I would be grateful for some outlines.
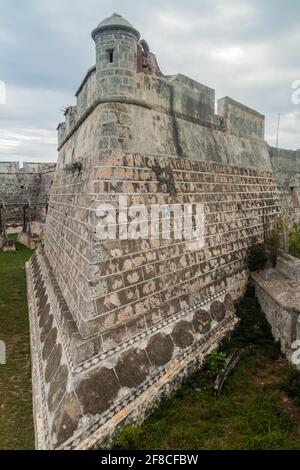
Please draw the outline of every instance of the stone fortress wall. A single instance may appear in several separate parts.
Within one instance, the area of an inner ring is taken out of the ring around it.
[[[237,321],[232,301],[242,293],[248,278],[246,263],[248,249],[252,244],[263,240],[266,220],[269,228],[282,209],[268,146],[264,139],[264,116],[228,97],[220,99],[215,115],[215,91],[182,75],[168,76],[163,75],[148,45],[128,22],[117,14],[101,22],[92,34],[96,47],[96,66],[90,69],[76,93],[77,104],[66,110],[65,121],[58,126],[59,157],[51,194],[45,230],[44,248],[36,253],[27,265],[28,294],[31,330],[36,438],[37,448],[87,448],[104,441],[127,421],[139,421],[163,394],[168,393],[188,373],[200,365],[204,359],[234,327]],[[97,211],[99,204],[108,203],[117,206],[120,196],[126,196],[130,208],[138,205],[204,203],[205,247],[191,246],[190,241],[170,239],[99,240],[96,230],[101,218]]]
[[[280,195],[281,202],[284,213],[288,215],[291,222],[299,224],[300,220],[300,150],[293,151],[293,150],[278,149],[273,147],[269,147],[269,151],[273,173],[276,179]]]
[[[32,206],[32,220],[39,222],[44,223],[46,218],[46,206],[49,200],[50,192],[56,166],[56,163],[30,163],[24,162],[22,169],[18,162],[0,162],[0,202],[3,201],[8,205],[5,211],[5,220],[8,227],[16,228],[22,226],[23,218],[23,211],[19,204],[25,204],[30,200]],[[40,206],[36,206],[37,203],[43,204]]]
[[[241,166],[245,164],[256,169],[271,169],[267,145],[264,140],[264,116],[227,97],[218,100],[218,114],[215,114],[215,91],[180,74],[170,77],[166,77],[135,72],[135,86],[128,84],[126,69],[115,68],[116,64],[106,64],[107,69],[103,69],[101,59],[99,59],[103,77],[96,80],[96,68],[91,69],[77,93],[77,105],[66,110],[66,121],[58,126],[60,157],[59,165],[64,165],[83,158],[88,155],[96,155],[100,152],[106,152],[110,149],[153,155],[187,158],[203,161],[213,161]],[[116,33],[107,37],[102,50],[117,41]],[[101,52],[100,57],[105,56],[105,52]],[[100,80],[101,86],[96,85]],[[121,76],[113,75],[117,72]]]
[[[97,67],[90,69],[77,93],[77,105],[66,110],[66,120],[58,128],[60,152],[58,162],[57,181],[54,185],[51,200],[45,250],[51,264],[55,265],[56,275],[63,279],[66,263],[75,275],[63,281],[64,293],[81,334],[86,337],[101,331],[102,316],[112,284],[107,285],[102,281],[103,271],[95,268],[94,264],[105,260],[109,255],[97,241],[92,229],[97,226],[96,209],[99,202],[117,199],[118,194],[128,194],[134,203],[144,199],[146,204],[171,201],[215,202],[243,200],[242,192],[256,191],[256,184],[268,184],[263,189],[263,197],[272,198],[274,194],[273,182],[269,180],[271,168],[267,144],[264,140],[264,116],[227,97],[218,101],[219,114],[215,114],[215,91],[182,75],[164,77],[158,68],[138,70],[139,32],[133,29],[123,31],[111,27],[93,31],[96,48]],[[252,179],[250,170],[244,173],[251,178],[238,179],[222,176],[227,170],[212,166],[208,171],[203,164],[180,175],[173,158],[203,162],[214,162],[238,167],[228,172],[243,175],[242,167],[262,171],[260,180]],[[140,166],[138,156],[131,169],[126,168],[126,153],[143,155]],[[270,212],[270,218],[276,211],[276,205],[270,199],[263,203],[258,215],[262,216],[262,206]],[[69,175],[69,166],[77,162],[81,163],[82,171]],[[242,228],[242,221],[231,221],[235,228]],[[170,197],[170,186],[174,180],[174,194]],[[117,302],[116,307],[124,307],[124,299]],[[262,228],[258,223],[258,237],[262,235]],[[223,191],[237,195],[222,196]],[[113,63],[108,56],[108,51],[113,54]],[[252,189],[242,185],[254,183]],[[212,233],[218,234],[217,228],[211,228]],[[166,179],[166,184],[159,184],[162,178]],[[220,209],[215,205],[214,210],[218,213]],[[211,191],[217,193],[213,199]],[[201,176],[200,171],[209,174]],[[80,205],[80,218],[77,214]],[[229,209],[236,209],[236,204]],[[72,236],[72,243],[67,239]]]

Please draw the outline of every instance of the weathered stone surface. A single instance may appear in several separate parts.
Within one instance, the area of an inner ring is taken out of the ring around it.
[[[45,315],[40,319],[41,335],[41,342],[43,343],[45,339],[48,335],[52,327],[53,323],[53,316],[52,314],[50,315]]]
[[[42,297],[43,299],[43,295],[44,296],[46,291],[46,287],[44,281],[42,281],[37,290],[36,293],[37,302],[39,302]]]
[[[74,393],[69,393],[64,399],[56,413],[53,420],[52,435],[55,446],[58,446],[70,438],[78,426],[78,422],[81,416],[81,411],[78,402]]]
[[[59,367],[50,385],[47,402],[48,403],[49,411],[52,412],[56,409],[62,398],[66,392],[66,387],[68,379],[68,369],[66,365],[64,365]]]
[[[170,361],[173,355],[174,345],[171,336],[166,334],[158,333],[150,339],[146,349],[148,355],[152,364],[153,365],[158,367],[164,365]]]
[[[137,349],[131,349],[123,354],[119,360],[117,365],[115,369],[121,385],[132,388],[137,386],[144,381],[148,374],[150,368],[150,364],[145,351]]]
[[[191,323],[183,320],[177,323],[174,328],[172,332],[172,337],[175,344],[177,346],[180,348],[184,348],[188,346],[192,343],[194,338],[192,332],[192,328]]]
[[[210,308],[210,314],[213,319],[219,322],[223,320],[225,317],[226,311],[225,313],[225,308],[224,304],[218,301],[213,301]]]
[[[211,330],[211,317],[209,312],[201,309],[195,313],[193,318],[193,322],[192,322],[194,330],[198,333],[204,334]]]
[[[281,350],[284,353],[288,360],[292,361],[292,357],[293,351],[298,349],[297,345],[293,349],[293,344],[295,340],[300,340],[300,331],[299,327],[300,321],[300,282],[290,279],[277,269],[267,269],[261,272],[252,273],[252,278],[254,281],[256,296],[265,315],[272,329],[272,333],[275,339],[280,342]],[[296,266],[298,265],[298,260],[295,260]]]
[[[234,312],[234,304],[231,296],[228,292],[225,296],[224,303],[225,308],[226,312]]]
[[[48,299],[47,295],[44,292],[39,298],[37,303],[38,309],[41,313],[42,312],[47,303]]]
[[[5,252],[15,252],[16,250],[15,243],[14,245],[13,241],[8,238],[1,236],[1,233],[0,235],[0,250],[4,251]]]
[[[55,163],[32,163],[24,162],[23,167],[21,169],[18,162],[0,162],[0,201],[3,200],[7,205],[15,204],[17,205],[12,207],[10,205],[5,211],[5,219],[8,226],[15,227],[21,227],[23,223],[23,209],[16,204],[25,203],[30,200],[32,205],[31,214],[34,229],[38,228],[35,222],[45,223],[46,214],[46,204],[48,204],[51,186],[56,165]],[[36,206],[35,203],[43,203],[43,206]]]
[[[23,232],[19,232],[17,238],[18,243],[22,244],[28,248],[34,250],[37,248],[40,240],[39,239],[37,236],[33,236]]]
[[[300,159],[300,150],[288,150],[268,146],[274,176],[276,179],[280,193],[280,198],[284,214],[291,227],[294,223],[299,224],[300,220],[300,167],[299,163]]]
[[[113,369],[101,368],[101,369],[91,372],[88,376],[82,380],[76,390],[76,393],[85,413],[95,414],[103,412],[117,395],[120,386],[115,373]]]
[[[277,271],[278,271],[286,276],[291,280],[300,282],[300,259],[296,258],[281,250],[279,250],[279,253],[277,258],[276,267]]]
[[[43,347],[42,354],[43,360],[47,360],[51,352],[56,344],[57,336],[57,328],[53,328],[47,338],[45,342]]]
[[[61,344],[56,344],[47,360],[46,364],[45,373],[45,380],[48,384],[53,379],[54,375],[59,367],[61,361],[62,353],[62,349]]]
[[[51,308],[49,303],[48,303],[43,307],[45,308],[38,308],[37,314],[39,318],[39,326],[42,328],[43,325],[47,320],[49,316],[50,310]]]

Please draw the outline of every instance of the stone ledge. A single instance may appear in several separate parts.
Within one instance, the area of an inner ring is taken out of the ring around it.
[[[33,250],[37,249],[40,241],[38,237],[36,237],[32,236],[27,233],[23,232],[19,232],[17,237],[17,241],[21,244],[32,250]]]
[[[280,272],[276,269],[269,268],[261,272],[252,273],[251,277],[258,285],[272,297],[277,304],[286,309],[291,310],[300,310],[300,283],[292,280]]]
[[[16,250],[15,245],[12,241],[8,239],[3,237],[4,236],[0,236],[0,249],[4,252],[15,252]]]
[[[276,269],[293,281],[300,281],[300,260],[297,258],[286,253],[281,250],[277,260]]]

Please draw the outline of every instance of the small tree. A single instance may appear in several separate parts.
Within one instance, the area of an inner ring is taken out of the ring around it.
[[[205,366],[205,368],[212,377],[216,377],[218,374],[223,368],[225,364],[226,357],[226,353],[222,352],[212,352],[207,358]]]
[[[265,247],[263,244],[256,244],[251,247],[247,258],[247,265],[250,272],[251,272],[264,269],[268,260],[268,258]]]
[[[273,267],[274,268],[275,268],[277,263],[278,251],[281,245],[282,241],[282,237],[280,233],[275,233],[268,239],[267,244],[267,246],[269,250],[270,256],[270,260]]]
[[[73,173],[73,174],[77,172],[78,176],[81,172],[82,168],[82,163],[79,161],[74,162],[69,164],[66,164],[64,169],[65,169],[66,172]]]
[[[300,258],[300,232],[295,228],[294,228],[289,237],[289,253],[293,256]]]

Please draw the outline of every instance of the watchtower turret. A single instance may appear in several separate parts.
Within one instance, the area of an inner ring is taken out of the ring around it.
[[[96,70],[97,84],[99,96],[108,95],[134,95],[136,86],[137,60],[137,44],[141,34],[125,19],[120,15],[115,13],[102,21],[92,32],[92,37],[95,42],[96,48]]]

